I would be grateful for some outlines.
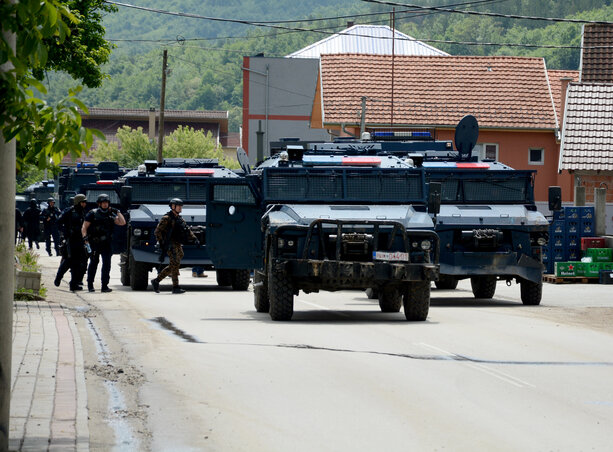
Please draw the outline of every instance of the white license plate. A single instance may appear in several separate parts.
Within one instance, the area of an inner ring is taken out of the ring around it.
[[[373,260],[400,261],[409,261],[409,254],[404,252],[393,252],[377,251],[373,251]]]

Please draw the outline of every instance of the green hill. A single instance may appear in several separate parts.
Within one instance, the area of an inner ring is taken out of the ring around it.
[[[241,68],[244,55],[283,56],[344,28],[349,18],[323,21],[281,24],[286,27],[320,29],[319,33],[275,29],[165,15],[119,7],[119,12],[106,16],[107,39],[119,40],[110,62],[104,69],[110,76],[99,89],[85,89],[80,97],[90,106],[113,108],[146,108],[159,106],[162,48],[168,48],[170,71],[167,84],[166,107],[170,109],[221,109],[230,111],[230,129],[236,131],[241,121],[242,101],[242,77]],[[395,28],[452,54],[481,55],[509,55],[545,57],[549,69],[578,69],[579,50],[564,48],[539,48],[457,44],[432,41],[508,43],[568,46],[580,46],[581,25],[424,11],[408,14],[398,7]],[[258,21],[303,19],[389,11],[390,7],[352,0],[313,0],[306,2],[291,0],[148,0],[133,0],[136,5],[208,16]],[[613,21],[612,0],[583,0],[571,2],[560,2],[556,0],[518,0],[475,4],[462,7],[473,10],[533,16],[568,17],[584,19]],[[48,74],[49,101],[57,100],[69,87],[78,84],[62,74]],[[389,15],[355,17],[355,23],[389,23]],[[442,1],[428,0],[424,4],[441,5]],[[142,42],[143,39],[166,41],[160,42]]]

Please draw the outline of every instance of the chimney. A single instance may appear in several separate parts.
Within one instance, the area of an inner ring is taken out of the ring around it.
[[[347,21],[347,28],[350,28],[354,26],[355,25],[354,21]]]
[[[563,130],[563,122],[565,111],[566,96],[567,90],[569,83],[573,81],[574,80],[570,77],[564,77],[560,79],[561,81],[561,100],[560,123],[560,130]]]

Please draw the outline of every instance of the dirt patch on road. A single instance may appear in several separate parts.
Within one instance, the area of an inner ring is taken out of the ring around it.
[[[609,307],[536,307],[533,309],[517,311],[528,317],[535,317],[544,319],[552,322],[580,327],[607,333],[613,334],[613,308]]]

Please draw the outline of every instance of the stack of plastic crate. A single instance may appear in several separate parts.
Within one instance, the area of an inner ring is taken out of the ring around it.
[[[550,226],[549,235],[549,242],[543,251],[543,262],[546,267],[546,273],[554,273],[556,262],[580,261],[581,257],[581,239],[584,237],[591,237],[594,233],[594,207],[576,207],[565,207],[560,211],[554,212],[553,220]]]

